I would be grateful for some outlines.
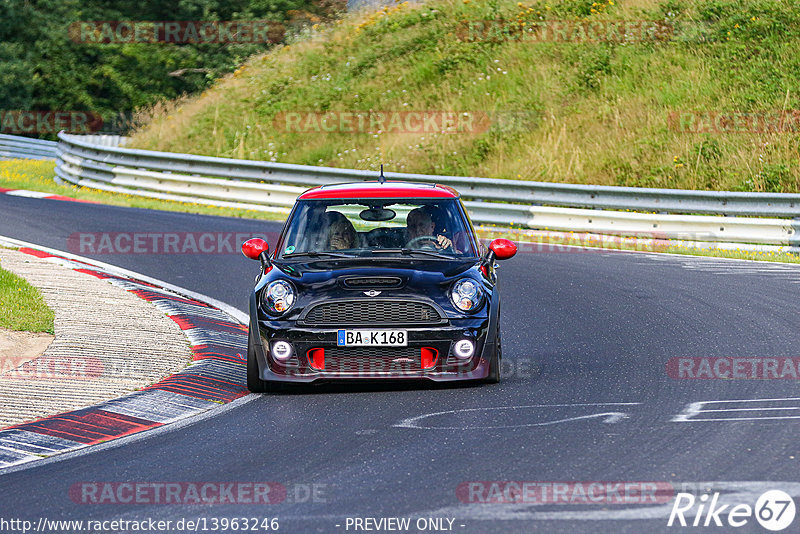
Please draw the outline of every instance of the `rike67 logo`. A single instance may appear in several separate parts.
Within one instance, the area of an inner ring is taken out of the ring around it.
[[[771,531],[780,531],[786,529],[793,522],[796,512],[795,504],[791,496],[782,490],[769,490],[760,495],[753,506],[747,503],[729,504],[720,504],[720,493],[703,494],[698,497],[690,493],[678,493],[674,502],[667,525],[692,526],[716,526],[720,527],[725,525],[736,528],[747,525],[753,517],[764,528]],[[687,523],[687,515],[691,521]]]

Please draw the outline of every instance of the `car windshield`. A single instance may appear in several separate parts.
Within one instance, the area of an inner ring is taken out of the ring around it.
[[[343,200],[317,200],[299,201],[287,225],[280,246],[279,257],[284,258],[307,256],[316,257],[417,255],[444,259],[476,256],[474,237],[462,213],[461,206],[457,199],[400,199],[348,199]]]

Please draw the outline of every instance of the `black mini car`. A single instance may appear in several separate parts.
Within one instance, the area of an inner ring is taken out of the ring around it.
[[[271,257],[265,240],[251,238],[241,246],[245,257],[261,260],[261,271],[250,299],[250,319],[247,376],[248,388],[254,392],[269,392],[281,384],[352,380],[421,379],[441,382],[467,380],[499,382],[501,350],[499,293],[496,289],[495,259],[508,259],[517,252],[514,242],[497,238],[486,249],[477,238],[457,191],[447,186],[396,182],[362,182],[316,187],[300,195],[287,220]]]

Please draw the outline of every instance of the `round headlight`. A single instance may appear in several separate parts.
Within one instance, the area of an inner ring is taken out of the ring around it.
[[[278,280],[270,283],[262,295],[262,300],[269,311],[279,314],[288,310],[295,303],[295,292],[291,285],[286,281]]]
[[[453,285],[450,296],[455,306],[460,310],[466,312],[472,311],[476,309],[480,303],[482,295],[480,287],[476,281],[470,278],[465,278],[458,281]]]

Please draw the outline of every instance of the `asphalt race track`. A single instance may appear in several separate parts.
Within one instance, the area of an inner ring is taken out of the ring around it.
[[[356,532],[347,518],[409,518],[451,518],[454,532],[667,532],[673,494],[657,503],[478,502],[489,493],[464,493],[463,488],[490,488],[489,481],[546,482],[655,482],[671,488],[718,492],[750,505],[768,488],[800,496],[800,392],[797,379],[678,380],[667,376],[667,361],[679,357],[798,357],[800,268],[675,256],[603,252],[519,254],[501,266],[504,378],[500,385],[472,387],[331,387],[282,396],[265,396],[190,425],[103,450],[0,475],[0,517],[59,520],[278,518],[281,532]],[[67,251],[67,237],[77,232],[278,232],[280,224],[7,196],[0,196],[0,234]],[[257,265],[236,252],[227,254],[84,254],[204,294],[244,310]],[[85,504],[70,498],[69,488],[81,482],[278,482],[287,488],[287,498],[278,504]],[[764,532],[752,517],[743,528],[704,528],[714,532]]]

